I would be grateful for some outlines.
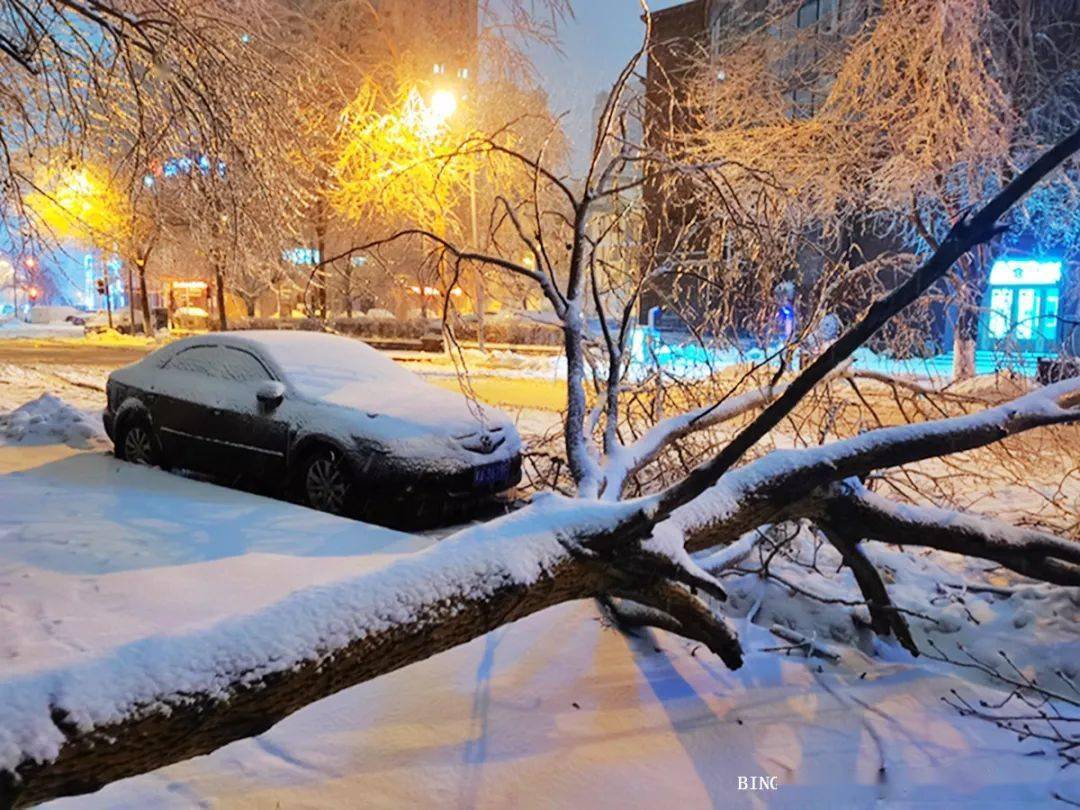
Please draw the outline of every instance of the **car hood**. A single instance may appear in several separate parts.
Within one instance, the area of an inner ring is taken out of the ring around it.
[[[325,404],[352,411],[357,438],[369,438],[391,450],[408,451],[408,455],[441,455],[450,450],[455,455],[465,455],[472,461],[504,458],[520,450],[520,440],[512,421],[504,412],[469,400],[460,394],[421,382],[415,385],[397,385],[393,387],[378,387],[363,383],[349,383],[319,397]]]

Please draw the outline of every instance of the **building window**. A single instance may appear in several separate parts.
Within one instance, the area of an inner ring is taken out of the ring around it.
[[[811,118],[816,114],[818,102],[816,93],[809,89],[805,88],[800,88],[792,91],[792,117],[796,119],[806,119]]]
[[[1059,286],[1062,276],[1062,263],[1054,260],[1017,259],[998,259],[992,266],[989,279],[988,312],[981,325],[979,346],[983,349],[998,349],[998,341],[1007,339],[1013,342],[1012,348],[1028,352],[1055,351],[1058,345],[1060,294]]]
[[[820,0],[807,0],[798,10],[796,16],[796,27],[802,29],[814,24],[819,20],[821,11],[820,4]]]
[[[807,0],[797,10],[795,19],[796,29],[803,29],[819,24],[825,29],[831,27],[834,9],[837,5],[835,0]]]

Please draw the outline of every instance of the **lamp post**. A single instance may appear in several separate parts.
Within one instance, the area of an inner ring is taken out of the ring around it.
[[[482,270],[478,268],[477,275],[476,298],[478,347],[482,352],[485,348],[485,323],[486,293],[484,276]],[[471,239],[474,250],[479,250],[477,215],[476,172],[470,164],[469,171],[470,208]]]
[[[429,107],[433,119],[437,127],[445,124],[458,110],[458,100],[452,90],[441,89],[433,93]],[[469,210],[471,245],[474,250],[480,250],[479,237],[477,203],[476,172],[475,167],[470,163],[468,168]],[[485,348],[484,319],[486,304],[486,293],[483,273],[478,270],[474,303],[476,308],[478,348],[482,350]]]

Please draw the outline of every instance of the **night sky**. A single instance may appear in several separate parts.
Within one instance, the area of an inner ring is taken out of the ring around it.
[[[588,156],[593,107],[598,92],[609,88],[628,58],[641,43],[644,27],[640,19],[640,5],[638,0],[573,0],[576,19],[567,24],[562,31],[563,55],[547,49],[536,49],[532,55],[538,71],[550,97],[552,109],[557,113],[569,111],[566,128],[574,147],[574,170],[580,172]],[[654,10],[678,4],[681,0],[650,0],[650,7]]]

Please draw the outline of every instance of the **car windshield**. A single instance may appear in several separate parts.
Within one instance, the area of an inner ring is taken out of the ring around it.
[[[394,382],[400,385],[416,384],[416,377],[389,358],[358,340],[322,334],[293,334],[272,335],[257,342],[281,369],[288,381],[303,395],[324,398],[350,385]]]

